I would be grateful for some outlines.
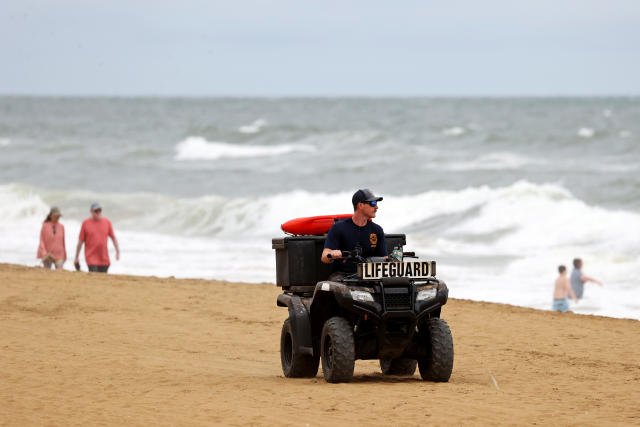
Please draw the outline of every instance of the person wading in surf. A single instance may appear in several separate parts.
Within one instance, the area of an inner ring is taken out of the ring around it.
[[[570,278],[571,286],[578,300],[583,299],[584,289],[584,285],[588,282],[596,283],[601,286],[604,284],[600,281],[587,275],[582,274],[583,261],[579,258],[575,258],[573,261],[574,268],[571,274]]]
[[[566,267],[561,264],[558,268],[559,275],[555,282],[553,298],[552,310],[561,312],[565,312],[569,310],[569,306],[568,297],[570,296],[574,302],[577,302],[577,298],[569,282],[566,271]]]
[[[338,281],[346,274],[356,272],[356,265],[340,260],[343,251],[359,251],[361,256],[365,257],[378,256],[387,256],[387,251],[383,228],[371,221],[376,215],[378,208],[378,202],[382,201],[384,197],[377,197],[368,189],[360,189],[353,194],[352,201],[354,212],[352,217],[335,223],[328,232],[321,258],[322,263],[328,264],[335,260],[333,267],[334,272],[328,280]]]

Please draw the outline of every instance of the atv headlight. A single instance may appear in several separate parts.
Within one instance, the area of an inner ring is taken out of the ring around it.
[[[430,288],[422,289],[418,291],[416,298],[416,301],[424,301],[429,300],[435,298],[435,297],[437,293],[437,289],[436,287],[432,287]]]
[[[373,302],[374,300],[372,294],[366,291],[360,290],[351,290],[350,292],[353,299],[354,300],[364,302]]]

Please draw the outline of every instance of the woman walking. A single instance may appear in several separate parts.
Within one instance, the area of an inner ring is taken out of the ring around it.
[[[58,221],[62,215],[57,207],[52,207],[42,226],[40,234],[40,241],[37,254],[37,258],[41,259],[44,267],[50,270],[54,265],[56,269],[62,269],[63,265],[67,258],[65,240],[64,226]]]

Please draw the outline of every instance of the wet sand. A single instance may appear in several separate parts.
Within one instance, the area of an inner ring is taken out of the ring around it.
[[[287,310],[274,306],[279,289],[273,285],[237,284],[216,281],[165,279],[66,272],[48,272],[41,269],[0,264],[0,424],[13,425],[130,425],[245,425],[249,424],[288,425],[371,425],[466,424],[640,425],[640,325],[639,321],[547,312],[505,305],[453,300],[442,311],[454,334],[455,364],[451,382],[442,384],[423,382],[418,377],[383,378],[376,361],[357,361],[354,382],[347,384],[326,384],[320,374],[314,379],[287,379],[282,376],[279,358],[279,333]]]

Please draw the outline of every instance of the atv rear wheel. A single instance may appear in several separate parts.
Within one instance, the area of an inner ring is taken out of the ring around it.
[[[341,317],[333,317],[326,321],[322,330],[321,343],[322,367],[325,380],[330,383],[347,382],[351,380],[353,376],[355,361],[355,350],[353,332],[352,327],[347,320]]]
[[[380,359],[380,365],[383,375],[407,375],[409,376],[414,375],[417,365],[417,361],[412,359],[402,358],[397,358],[393,359]]]
[[[447,382],[451,376],[453,365],[454,356],[453,339],[449,326],[444,320],[437,318],[432,318],[427,321],[427,356],[419,359],[418,362],[419,369],[422,379],[437,382]]]
[[[290,320],[286,318],[282,327],[280,349],[282,370],[286,378],[316,377],[319,365],[319,355],[318,351],[314,351],[314,356],[303,354],[298,354],[296,345],[294,345],[294,338],[291,327]]]

